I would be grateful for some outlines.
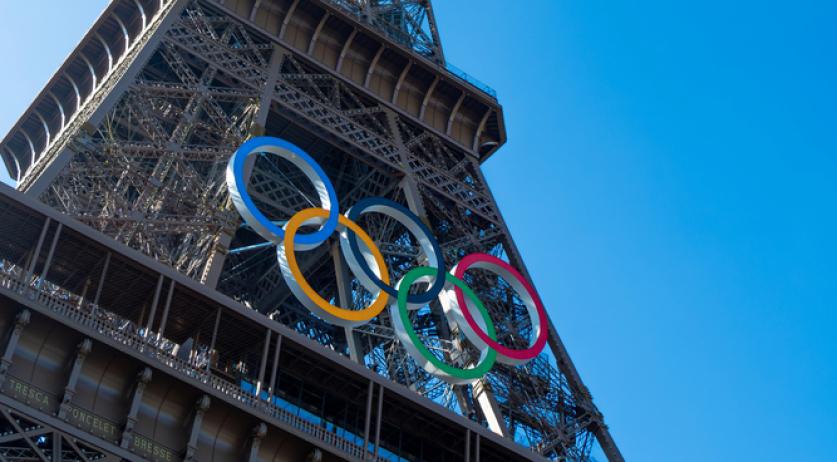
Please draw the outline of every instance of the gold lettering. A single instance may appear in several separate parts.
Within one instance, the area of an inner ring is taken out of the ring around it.
[[[134,447],[144,451],[148,454],[156,458],[159,458],[168,461],[172,461],[173,454],[170,450],[156,444],[151,440],[136,434],[133,440]]]

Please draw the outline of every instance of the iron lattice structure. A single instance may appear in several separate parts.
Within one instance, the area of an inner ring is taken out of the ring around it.
[[[418,0],[333,0],[333,2],[357,17],[361,21],[369,24],[381,31],[390,39],[440,64],[444,64],[444,57],[438,32],[430,1]]]
[[[386,311],[371,323],[348,332],[313,317],[291,294],[278,269],[275,252],[241,223],[226,194],[225,167],[233,150],[253,133],[277,136],[297,144],[315,157],[335,184],[343,211],[366,196],[383,196],[407,205],[429,225],[442,246],[448,266],[472,251],[490,253],[526,270],[479,167],[505,140],[501,109],[492,95],[447,71],[430,1],[368,0],[294,1],[270,0],[115,0],[0,146],[0,153],[22,191],[141,252],[344,355],[390,379],[553,460],[587,460],[595,438],[611,461],[622,458],[552,325],[548,349],[531,363],[516,367],[498,366],[475,386],[450,386],[419,369],[395,337]],[[254,164],[249,190],[262,210],[279,221],[312,204],[313,190],[299,174],[279,160],[262,157]],[[505,281],[483,272],[469,272],[468,279],[496,322],[501,343],[525,348],[532,333],[524,306]],[[334,241],[299,256],[305,275],[318,292],[347,306],[363,307],[370,297],[347,271]],[[360,222],[382,250],[395,279],[425,260],[414,237],[397,222],[372,214]],[[462,366],[474,361],[474,354],[435,302],[413,314],[413,326],[440,357]]]

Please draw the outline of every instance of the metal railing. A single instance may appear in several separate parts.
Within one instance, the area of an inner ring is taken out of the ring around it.
[[[497,101],[498,97],[496,90],[467,73],[449,62],[445,62],[445,66],[448,71],[456,77],[486,94]]]

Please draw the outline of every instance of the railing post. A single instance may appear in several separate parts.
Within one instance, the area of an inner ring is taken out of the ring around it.
[[[351,307],[352,302],[351,291],[351,280],[346,263],[343,261],[339,246],[335,241],[331,248],[332,258],[335,270],[335,282],[337,290],[337,297],[339,305],[347,309]],[[352,327],[345,327],[345,335],[350,357],[355,362],[362,363],[363,359],[361,355],[362,349],[355,335]]]
[[[86,357],[92,349],[92,339],[86,338],[78,345],[77,354],[74,361],[70,375],[67,382],[62,400],[59,409],[59,418],[64,419],[69,411],[69,405],[75,393],[75,388],[84,362]]]
[[[176,286],[176,283],[173,279],[170,283],[170,285],[166,300],[161,319],[160,324],[157,335],[158,340],[162,337],[164,337],[164,333],[166,326],[174,291]]]
[[[33,273],[45,239],[47,231],[51,223],[51,218],[47,217],[45,221],[35,248],[30,258],[30,260],[25,272],[23,273],[21,282],[27,285]]]
[[[41,275],[41,280],[46,280],[50,267],[57,245],[63,227],[63,223],[58,223],[56,230],[51,243],[44,265]]]
[[[262,352],[258,377],[257,382],[254,388],[256,398],[260,397],[260,393],[263,387],[264,377],[266,370],[267,361],[269,354],[269,347],[271,335],[272,330],[268,329],[266,331]]]
[[[210,344],[209,349],[210,361],[208,361],[207,370],[208,372],[210,368],[212,361],[212,356],[215,348],[220,321],[221,315],[222,310],[220,306],[219,306],[216,312],[216,316],[214,325]]]
[[[376,423],[375,442],[374,459],[378,458],[380,443],[380,437],[382,422],[383,401],[384,395],[384,386],[380,383],[379,388],[378,404],[377,408]]]
[[[160,273],[158,280],[150,309],[149,317],[144,331],[142,336],[145,340],[148,336],[148,332],[153,328],[153,323],[155,319],[164,280],[164,276]]]
[[[96,293],[94,297],[93,304],[98,306],[101,294],[103,289],[103,285],[108,271],[111,259],[111,252],[107,252],[106,255],[105,260],[101,274],[98,283]]]
[[[4,384],[8,370],[12,363],[12,358],[23,329],[29,324],[31,317],[31,313],[28,309],[24,309],[15,317],[15,325],[11,333],[4,352],[1,360],[0,358],[0,388]]]
[[[82,293],[80,294],[79,299],[77,306],[79,308],[83,306],[85,302],[87,295],[87,293],[91,284],[91,283],[89,276],[86,280],[84,285],[82,289]]]
[[[267,425],[263,422],[261,422],[253,428],[250,443],[250,447],[249,451],[248,462],[258,462],[258,454],[261,442],[266,435],[268,430]]]
[[[281,353],[282,336],[277,333],[277,337],[276,344],[274,351],[274,359],[273,359],[268,397],[272,403],[272,395],[276,395],[276,382],[278,370],[280,353]]]
[[[197,442],[200,432],[203,417],[211,402],[209,396],[203,395],[197,400],[195,408],[195,413],[191,428],[187,445],[187,451],[183,462],[191,462],[195,460],[195,454],[197,447]]]
[[[133,439],[133,430],[137,421],[137,417],[142,400],[143,393],[146,386],[150,381],[152,377],[152,371],[148,366],[138,372],[136,386],[133,395],[120,445],[123,449],[128,449]]]
[[[368,456],[369,432],[370,432],[371,418],[372,405],[374,389],[374,381],[370,380],[367,393],[366,408],[364,430],[364,438],[362,460],[366,460]]]

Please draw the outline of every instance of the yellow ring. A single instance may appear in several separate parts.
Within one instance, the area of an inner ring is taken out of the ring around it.
[[[325,218],[329,217],[329,211],[321,208],[309,208],[297,212],[287,223],[284,230],[285,235],[283,240],[286,260],[293,277],[307,297],[323,310],[335,317],[352,322],[361,322],[370,320],[379,314],[387,306],[389,295],[381,290],[374,301],[367,307],[361,310],[352,310],[339,307],[331,304],[317,293],[308,283],[298,266],[294,250],[294,237],[298,229],[303,223],[312,218]],[[386,264],[383,256],[371,238],[359,225],[342,215],[338,215],[338,224],[349,229],[356,234],[371,252],[381,273],[380,279],[386,284],[390,282]]]

